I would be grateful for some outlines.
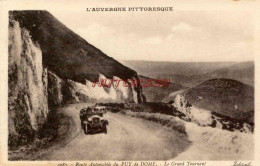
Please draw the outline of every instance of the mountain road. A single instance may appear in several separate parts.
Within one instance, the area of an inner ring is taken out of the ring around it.
[[[98,134],[85,135],[80,125],[79,110],[92,104],[83,103],[85,104],[75,104],[69,105],[63,108],[62,109],[63,114],[71,118],[71,122],[70,129],[65,139],[58,143],[62,145],[57,146],[57,148],[52,148],[52,151],[38,159],[39,160],[116,160],[166,160],[171,159],[184,150],[190,144],[184,136],[182,138],[174,131],[153,122],[137,118],[135,118],[116,113],[108,112],[103,116],[109,120],[108,133],[96,133]]]

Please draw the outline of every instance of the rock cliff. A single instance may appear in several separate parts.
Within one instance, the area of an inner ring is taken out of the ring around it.
[[[8,113],[9,145],[21,145],[26,144],[32,141],[40,128],[44,123],[48,115],[49,111],[64,104],[78,102],[134,102],[139,103],[145,100],[141,87],[125,87],[121,86],[101,87],[97,86],[93,87],[93,83],[102,79],[126,79],[139,80],[138,76],[135,71],[121,64],[87,42],[79,36],[70,30],[49,13],[46,11],[10,11],[9,16],[9,43],[8,94]]]
[[[30,37],[29,32],[25,29],[21,29],[18,22],[14,21],[11,21],[9,31],[9,57],[8,80],[9,85],[8,90],[8,94],[9,98],[8,102],[9,124],[9,134],[12,138],[8,141],[14,141],[20,144],[24,144],[30,141],[34,138],[35,132],[33,131],[37,131],[40,125],[44,123],[47,116],[49,110],[47,102],[48,100],[48,94],[47,89],[48,85],[47,76],[47,69],[43,68],[42,59],[42,53],[38,45],[33,42]]]

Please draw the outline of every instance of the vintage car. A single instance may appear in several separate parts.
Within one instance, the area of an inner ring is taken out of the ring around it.
[[[98,107],[88,107],[86,108],[85,108],[80,111],[80,115],[81,125],[83,130],[85,134],[91,134],[99,132],[103,132],[106,134],[107,132],[107,128],[108,122],[103,116],[105,112],[106,114],[106,110],[102,108],[101,109]]]

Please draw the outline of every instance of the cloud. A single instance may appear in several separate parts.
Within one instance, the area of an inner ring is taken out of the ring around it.
[[[148,44],[146,45],[153,44],[151,45],[161,44],[162,40],[161,38],[157,36],[158,37],[149,37],[144,39],[140,39],[139,42],[141,44]]]
[[[75,31],[77,33],[88,41],[89,40],[95,43],[100,42],[100,38],[103,36],[104,37],[112,35],[116,34],[114,33],[116,32],[112,29],[101,25],[97,23],[94,23],[88,26],[83,28],[83,27],[76,28]]]
[[[178,24],[172,27],[171,30],[173,32],[187,32],[192,31],[193,27],[192,29],[192,26],[186,23],[181,22],[181,23]]]
[[[220,13],[217,11],[180,11],[173,13],[165,13],[161,14],[157,13],[146,15],[149,13],[142,13],[135,14],[127,12],[121,15],[114,13],[102,13],[96,14],[76,12],[65,13],[63,12],[57,14],[59,20],[82,37],[88,42],[101,50],[106,54],[116,59],[146,60],[173,61],[203,61],[246,60],[250,60],[254,59],[254,17],[248,12],[244,12],[240,11],[227,11]]]
[[[160,35],[150,34],[144,37],[132,32],[121,32],[116,28],[98,23],[93,23],[88,26],[74,29],[76,32],[90,43],[101,50],[107,55],[119,60],[125,59],[134,60],[138,59],[143,60],[176,61],[209,61],[232,60],[245,60],[253,58],[253,52],[252,41],[250,41],[234,38],[235,34],[231,35],[226,35],[226,33],[217,31],[213,31],[199,26],[193,27],[186,23],[182,22],[169,29],[168,33],[165,35]]]

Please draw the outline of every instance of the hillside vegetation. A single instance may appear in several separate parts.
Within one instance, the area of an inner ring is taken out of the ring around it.
[[[137,76],[137,73],[133,70],[121,64],[112,58],[106,55],[100,50],[96,48],[92,45],[76,34],[59,21],[48,12],[46,11],[12,11],[11,19],[17,20],[20,24],[21,28],[26,28],[29,32],[33,40],[39,44],[41,48],[43,55],[43,62],[46,67],[47,65],[49,69],[54,72],[63,79],[70,79],[78,82],[85,83],[85,79],[92,81],[97,80],[100,73],[106,77],[112,79],[113,76],[118,76],[119,78],[126,79]]]
[[[31,143],[39,136],[39,131],[51,115],[50,110],[54,111],[56,108],[69,103],[84,102],[94,102],[98,100],[104,101],[105,100],[116,102],[122,101],[127,102],[142,102],[145,100],[140,86],[133,88],[116,87],[106,88],[102,87],[96,88],[91,84],[101,78],[108,79],[116,78],[117,79],[130,79],[139,80],[138,76],[135,71],[121,64],[90,44],[82,38],[70,30],[47,11],[42,11],[24,10],[22,11],[10,11],[9,13],[8,60],[8,132],[9,135],[8,145],[15,148],[19,146]]]
[[[224,115],[228,116],[232,118],[243,120],[250,122],[254,122],[254,89],[247,85],[237,81],[229,79],[211,79],[195,87],[188,90],[183,93],[186,99],[193,105],[197,107],[209,110]]]
[[[143,87],[143,93],[145,96],[147,101],[150,102],[156,102],[161,101],[168,97],[171,92],[177,91],[182,89],[186,89],[187,87],[174,83],[172,83],[170,82],[168,87]],[[144,83],[147,79],[148,80],[154,79],[145,76],[139,75],[140,80],[143,80]]]

